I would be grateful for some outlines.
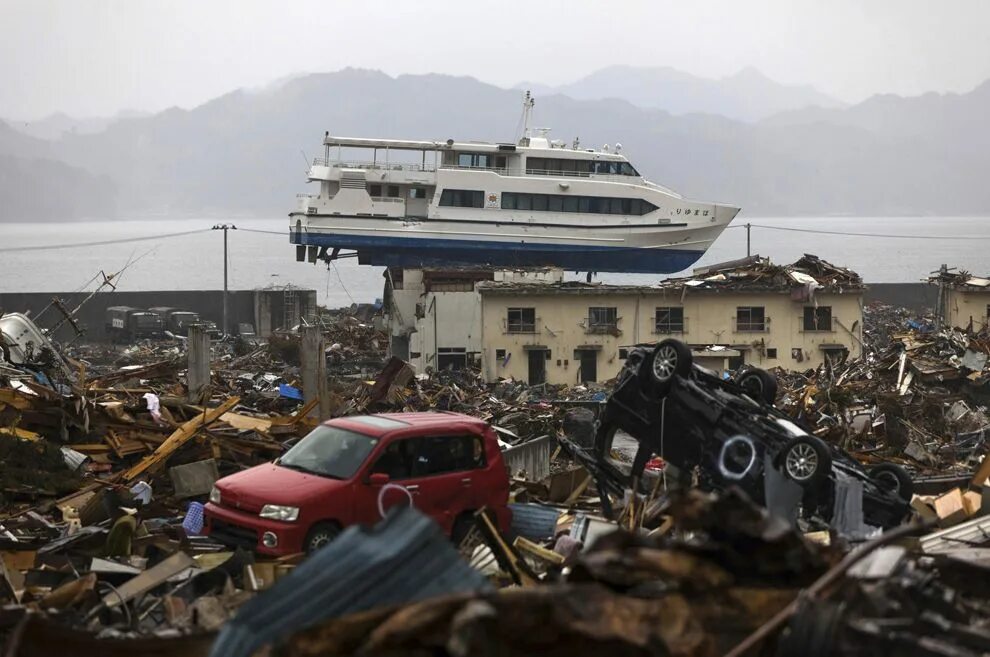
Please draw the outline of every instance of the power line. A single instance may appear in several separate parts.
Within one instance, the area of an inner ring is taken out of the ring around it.
[[[289,236],[289,231],[273,231],[257,229],[243,228],[238,228],[239,231],[245,232],[249,232],[267,234],[279,235],[285,237]]]
[[[0,252],[10,252],[33,251],[100,246],[164,239],[202,233],[212,229],[203,229],[150,236],[91,242],[50,245],[42,245],[0,248]]]
[[[351,295],[347,289],[344,285],[338,269],[337,270],[336,264],[332,259],[330,262],[336,274],[341,287],[352,303],[352,304],[356,303]]]
[[[896,239],[954,240],[975,240],[990,239],[990,235],[983,235],[963,236],[955,235],[951,236],[947,235],[917,235],[866,233],[862,233],[839,231],[832,231],[763,225],[761,224],[751,224],[752,228],[760,228],[770,230],[816,234],[833,235],[853,237],[870,237]],[[747,226],[740,224],[738,225],[730,226],[730,228],[744,228]]]

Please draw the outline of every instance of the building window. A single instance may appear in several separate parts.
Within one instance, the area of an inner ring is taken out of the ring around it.
[[[736,324],[736,330],[740,332],[761,332],[766,331],[766,324],[765,311],[764,307],[737,307]]]
[[[617,308],[613,307],[589,307],[588,323],[587,326],[589,331],[594,332],[601,332],[617,329]]]
[[[495,356],[496,360],[501,362],[505,361],[506,355],[506,349],[495,349]]]
[[[805,307],[803,317],[803,331],[822,331],[824,332],[832,330],[832,315],[830,306],[821,306],[817,307]]]
[[[643,199],[631,198],[593,197],[566,195],[537,194],[513,192],[503,192],[501,198],[501,208],[511,210],[531,210],[576,213],[613,214],[642,216],[656,210],[657,206]]]
[[[626,360],[628,357],[628,349],[619,349],[618,354],[619,359],[622,360]]]
[[[477,190],[444,189],[441,195],[439,206],[457,207],[480,208],[484,208],[484,192]]]
[[[768,348],[766,351],[766,357],[769,359],[775,359],[778,357],[777,354],[777,349],[775,348]]]
[[[655,324],[655,333],[660,334],[684,333],[684,311],[682,307],[656,307]]]
[[[536,325],[535,308],[509,308],[507,312],[507,333],[534,333],[536,330]]]

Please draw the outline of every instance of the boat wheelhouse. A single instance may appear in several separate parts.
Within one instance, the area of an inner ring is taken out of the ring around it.
[[[645,180],[622,153],[621,145],[591,149],[550,139],[545,130],[534,136],[528,132],[518,143],[431,141],[356,138],[325,135],[323,156],[314,160],[307,179],[319,185],[318,193],[298,195],[298,206],[290,215],[290,241],[297,245],[297,260],[333,259],[343,251],[355,250],[361,263],[405,267],[433,267],[454,265],[527,266],[555,266],[578,271],[672,273],[688,268],[696,262],[740,210],[736,207],[689,200],[666,188]]]

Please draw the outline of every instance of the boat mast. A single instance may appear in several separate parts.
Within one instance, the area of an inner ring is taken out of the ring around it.
[[[519,141],[519,145],[524,146],[529,146],[530,130],[529,124],[533,107],[535,103],[530,91],[527,90],[524,96],[522,122],[523,129],[522,132],[522,137]]]

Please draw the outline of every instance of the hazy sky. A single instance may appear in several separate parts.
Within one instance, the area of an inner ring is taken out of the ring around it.
[[[878,92],[916,94],[928,91],[967,91],[990,76],[990,0],[650,0],[484,1],[457,0],[370,2],[364,1],[220,0],[0,0],[0,117],[34,119],[58,110],[77,116],[104,116],[126,109],[159,110],[174,105],[191,107],[234,88],[260,86],[290,74],[336,70],[349,66],[380,69],[390,74],[436,72],[471,76],[507,87],[525,79],[552,84],[567,83],[606,65],[669,66],[702,76],[721,77],[752,65],[780,82],[805,83],[850,102]]]

